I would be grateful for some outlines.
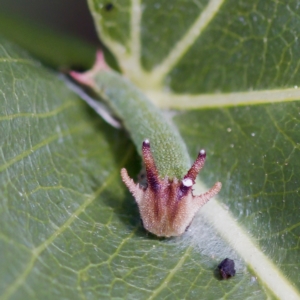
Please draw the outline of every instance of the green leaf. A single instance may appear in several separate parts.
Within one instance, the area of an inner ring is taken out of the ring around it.
[[[187,112],[175,118],[175,122],[179,127],[189,149],[196,149],[204,145],[209,153],[209,160],[200,178],[208,185],[212,184],[215,180],[211,173],[211,169],[223,184],[220,199],[234,220],[236,227],[243,230],[256,247],[263,253],[264,257],[253,255],[254,251],[249,252],[243,239],[238,240],[234,234],[235,228],[226,227],[223,231],[222,217],[219,213],[215,221],[213,216],[209,217],[222,234],[244,258],[250,267],[259,274],[259,265],[268,264],[271,278],[261,273],[262,281],[265,285],[277,283],[282,286],[281,281],[287,281],[288,285],[299,288],[298,262],[299,252],[299,207],[298,203],[299,193],[299,185],[298,176],[300,154],[299,149],[299,117],[300,109],[297,102],[289,103],[219,109]],[[202,131],[207,127],[214,127],[213,137],[211,132]],[[281,280],[278,281],[274,273],[278,271]],[[198,134],[202,132],[200,141]]]
[[[233,1],[173,1],[163,5],[151,0],[109,1],[112,6],[108,9],[108,1],[90,0],[90,6],[101,36],[116,58],[123,73],[143,89],[161,107],[182,108],[173,118],[188,146],[190,156],[195,157],[200,148],[207,148],[208,158],[198,186],[210,185],[217,180],[223,181],[223,189],[219,197],[206,205],[182,237],[169,240],[158,239],[146,233],[141,226],[136,205],[120,180],[119,169],[125,165],[131,174],[139,174],[140,159],[123,131],[112,129],[91,112],[65,85],[53,72],[45,69],[21,50],[1,39],[0,113],[1,135],[0,175],[1,251],[0,299],[77,299],[81,298],[120,299],[262,299],[270,298],[299,299],[299,217],[297,168],[299,112],[298,102],[272,103],[298,99],[297,80],[298,50],[296,38],[288,40],[289,36],[297,37],[297,3]],[[225,256],[235,260],[237,272],[236,276],[227,281],[220,281],[215,272],[216,267]],[[258,102],[270,104],[253,105]],[[246,20],[246,29],[241,25]],[[239,103],[245,106],[232,106]]]
[[[125,226],[122,230],[125,235],[131,234],[131,215],[126,215],[123,205],[124,191],[120,187],[119,169],[127,162],[133,152],[133,148],[124,137],[124,133],[113,129],[88,110],[81,100],[66,88],[65,83],[58,79],[56,74],[45,69],[22,51],[1,39],[1,94],[0,99],[1,149],[0,178],[1,208],[1,278],[0,283],[1,299],[46,299],[55,295],[59,298],[78,298],[99,282],[93,275],[94,264],[102,264],[119,246],[117,240],[103,247],[103,240],[110,240],[109,235],[118,237],[119,230],[116,222]],[[98,293],[104,295],[108,291],[103,290]],[[85,291],[79,291],[88,284]]]

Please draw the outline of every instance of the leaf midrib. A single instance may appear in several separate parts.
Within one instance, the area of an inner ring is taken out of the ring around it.
[[[164,108],[184,110],[211,108],[220,108],[245,105],[256,105],[292,101],[298,101],[300,98],[300,89],[297,85],[293,88],[273,89],[268,90],[250,91],[241,92],[206,94],[176,94],[171,92],[167,92],[159,90],[146,90],[144,91],[148,98],[160,108]]]

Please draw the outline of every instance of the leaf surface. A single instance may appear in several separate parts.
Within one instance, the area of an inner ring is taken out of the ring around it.
[[[1,258],[2,274],[0,285],[2,299],[104,298],[109,299],[206,299],[262,299],[278,297],[284,299],[299,299],[299,277],[298,273],[299,243],[298,167],[299,113],[297,82],[299,57],[297,43],[298,19],[296,1],[286,4],[270,1],[175,1],[164,6],[152,0],[111,1],[112,7],[108,9],[108,1],[90,0],[89,3],[102,39],[114,54],[123,73],[144,90],[152,100],[162,107],[180,108],[173,119],[186,143],[191,157],[195,157],[201,147],[207,150],[208,160],[201,174],[201,184],[209,186],[218,180],[222,181],[223,189],[219,197],[206,207],[195,220],[186,234],[179,239],[159,240],[142,230],[135,202],[120,181],[119,170],[125,164],[131,174],[139,174],[140,161],[125,133],[111,129],[81,103],[55,75],[30,58],[22,51],[3,41],[1,49],[1,91],[0,95],[2,136],[1,145]],[[226,257],[234,258],[238,275],[227,281],[220,281],[215,272],[216,265]],[[266,276],[256,267],[268,265]],[[243,247],[243,237],[251,247]],[[276,285],[282,293],[269,288]],[[221,215],[213,215],[217,206]],[[221,223],[225,215],[230,223]]]

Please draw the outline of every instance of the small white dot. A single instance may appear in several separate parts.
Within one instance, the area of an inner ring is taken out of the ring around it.
[[[251,133],[251,137],[252,135],[254,138],[255,134],[256,133]]]
[[[149,139],[145,139],[144,142],[144,143],[149,144],[149,142],[150,144]]]
[[[203,155],[207,154],[206,153],[206,152],[203,148],[201,151],[200,149],[200,154]]]
[[[227,128],[227,132],[231,132],[233,130],[231,128]]]
[[[193,185],[193,181],[189,178],[186,178],[182,180],[183,185],[187,187],[189,187]]]

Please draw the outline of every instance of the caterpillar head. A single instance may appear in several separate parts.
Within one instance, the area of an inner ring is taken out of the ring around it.
[[[198,210],[207,202],[220,191],[222,185],[218,181],[208,192],[194,197],[192,190],[197,175],[204,165],[206,157],[204,149],[200,151],[196,160],[185,176],[181,179],[174,178],[170,180],[168,177],[160,178],[151,151],[149,140],[144,140],[142,147],[142,154],[146,169],[148,187],[142,187],[134,182],[128,175],[127,171],[124,167],[121,171],[122,180],[134,197],[137,203],[143,224],[146,230],[156,235],[165,237],[178,236],[184,233],[187,227],[189,226]]]

